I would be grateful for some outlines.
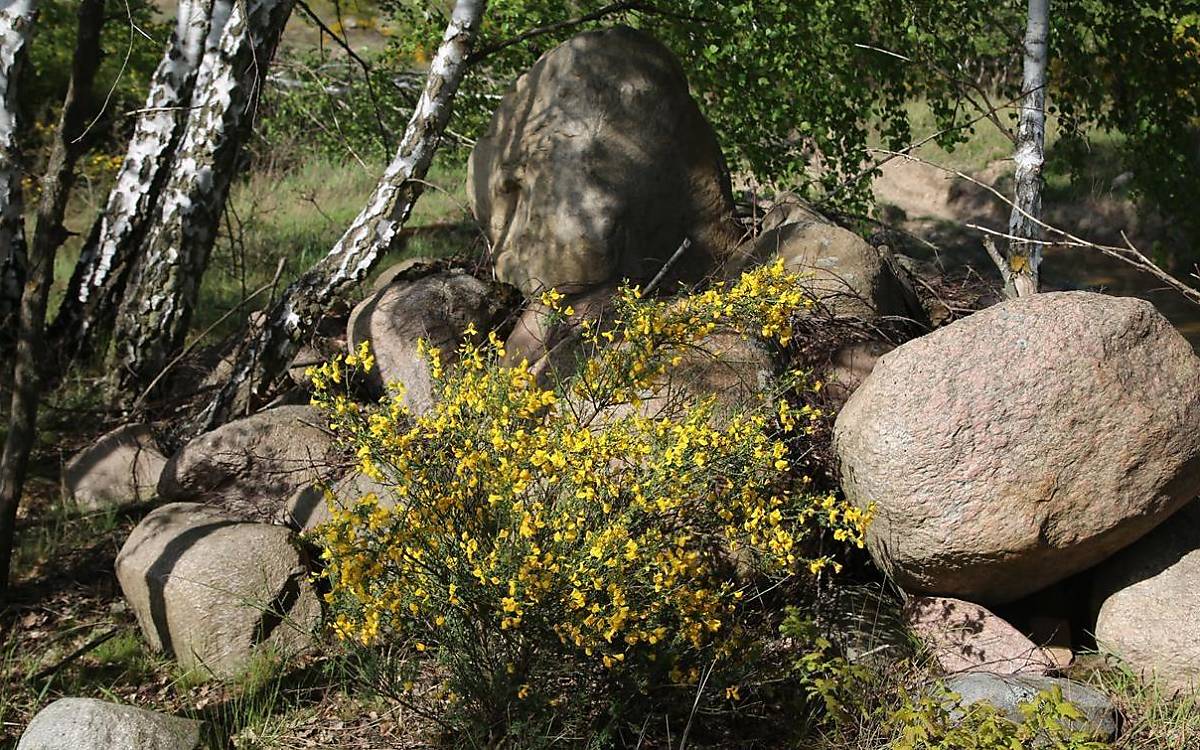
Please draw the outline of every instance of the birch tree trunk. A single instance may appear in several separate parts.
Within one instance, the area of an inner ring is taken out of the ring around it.
[[[150,382],[183,344],[204,272],[206,268],[241,147],[248,134],[267,69],[294,2],[290,0],[237,0],[214,48],[206,51],[197,74],[192,108],[159,204],[159,213],[149,232],[116,320],[115,387],[117,394],[135,395]]]
[[[9,333],[15,329],[15,319],[25,272],[26,244],[24,225],[24,208],[21,185],[22,176],[17,139],[18,125],[18,80],[26,55],[28,40],[36,15],[36,2],[32,0],[0,0],[0,352],[10,351],[13,343]]]
[[[1037,292],[1039,267],[1042,253],[1040,241],[1044,235],[1042,226],[1037,223],[1042,218],[1042,198],[1045,128],[1045,98],[1049,17],[1049,0],[1029,0],[1027,26],[1024,42],[1023,85],[1016,150],[1014,156],[1016,168],[1014,205],[1009,222],[1009,238],[1006,254],[1006,290],[1009,296],[1027,296]]]
[[[276,379],[283,373],[305,337],[337,294],[366,278],[380,257],[394,242],[422,191],[422,183],[451,114],[454,97],[467,69],[469,56],[486,6],[486,0],[457,0],[442,42],[431,63],[424,89],[414,110],[397,153],[364,208],[328,254],[288,287],[269,311],[264,326],[250,329],[237,351],[232,375],[198,417],[193,427],[203,432],[255,407],[255,401],[263,399]]]
[[[28,260],[28,272],[21,298],[13,376],[13,387],[8,429],[0,464],[0,596],[8,583],[16,514],[22,494],[30,454],[36,439],[36,420],[40,390],[41,357],[44,351],[43,330],[56,253],[67,234],[62,222],[75,174],[75,164],[84,149],[81,138],[88,125],[92,107],[92,84],[101,59],[100,34],[104,19],[104,0],[81,0],[78,9],[78,27],[70,81],[57,134],[42,182],[35,232]]]
[[[173,154],[188,118],[187,113],[200,62],[206,49],[214,49],[232,9],[233,0],[180,0],[175,31],[151,80],[149,92],[105,208],[96,220],[84,245],[49,335],[62,369],[73,358],[88,351],[93,341],[104,337],[111,327],[129,272],[170,171]]]

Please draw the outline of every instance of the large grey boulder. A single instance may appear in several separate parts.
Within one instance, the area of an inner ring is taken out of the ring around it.
[[[381,395],[386,384],[397,382],[404,386],[404,402],[414,414],[422,414],[434,404],[434,384],[427,361],[417,353],[420,339],[440,350],[443,364],[453,363],[468,326],[473,325],[479,337],[500,326],[517,302],[515,292],[509,287],[482,281],[457,268],[411,279],[402,276],[355,307],[348,322],[347,344],[353,351],[364,341],[370,341],[377,365],[365,376],[376,395]]]
[[[815,215],[781,224],[759,236],[755,243],[754,256],[768,262],[776,257],[783,259],[786,268],[802,277],[801,284],[835,317],[859,319],[873,323],[883,318],[921,320],[924,316],[920,301],[905,276],[901,275],[887,247],[875,248],[856,234]]]
[[[736,245],[741,233],[733,222],[733,201],[727,170],[715,135],[691,97],[682,67],[667,48],[643,32],[619,26],[580,34],[546,53],[518,80],[499,103],[487,132],[478,140],[469,160],[467,190],[472,209],[492,245],[497,278],[516,286],[527,295],[551,286],[568,293],[626,278],[643,283],[653,278],[688,237],[692,244],[666,281],[698,279],[717,268]]]
[[[1193,501],[1142,539],[1105,562],[1096,572],[1095,583],[1099,610],[1095,630],[1096,639],[1100,647],[1118,656],[1131,667],[1172,690],[1191,693],[1200,687],[1200,502]]]
[[[53,702],[37,713],[22,735],[17,745],[17,750],[199,750],[201,746],[201,723],[134,707],[85,698],[63,698]]]
[[[166,463],[158,484],[159,495],[170,500],[203,500],[250,518],[267,519],[275,515],[294,491],[324,476],[337,454],[332,438],[324,427],[328,420],[319,409],[309,406],[278,406],[226,424],[189,442]]]
[[[946,689],[960,697],[960,710],[985,701],[1012,721],[1019,723],[1025,719],[1019,707],[1034,700],[1039,694],[1057,688],[1062,691],[1063,698],[1077,707],[1085,718],[1072,728],[1078,731],[1086,730],[1103,739],[1111,739],[1117,733],[1117,720],[1115,708],[1109,698],[1097,689],[1068,679],[1031,675],[1003,675],[980,672],[973,672],[954,676],[945,682]]]
[[[157,483],[167,459],[161,452],[150,427],[144,424],[127,424],[112,430],[73,457],[64,468],[64,483],[68,493],[80,508],[91,511],[124,506],[148,501],[155,496]]]
[[[136,526],[118,555],[115,567],[120,587],[150,646],[173,656],[185,669],[199,668],[221,679],[236,677],[256,653],[268,649],[283,656],[306,648],[320,620],[320,602],[309,579],[310,572],[296,544],[292,532],[281,526],[241,521],[212,507],[196,503],[173,503],[154,510]]]
[[[883,356],[839,414],[835,427],[835,445],[847,497],[862,507],[875,503],[877,515],[868,532],[869,548],[877,563],[906,590],[991,603],[1011,601],[1090,567],[1143,535],[1200,492],[1200,361],[1182,336],[1146,301],[1082,292],[1047,293],[1001,303],[908,343]]]

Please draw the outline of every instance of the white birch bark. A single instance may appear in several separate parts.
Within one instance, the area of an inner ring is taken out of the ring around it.
[[[1009,239],[1006,256],[1008,269],[1005,274],[1009,296],[1026,296],[1036,293],[1038,286],[1038,272],[1042,254],[1040,241],[1044,235],[1042,226],[1038,222],[1042,216],[1042,198],[1045,128],[1045,98],[1049,17],[1049,0],[1029,0],[1024,50],[1022,97],[1015,157],[1016,168],[1014,204],[1009,223]]]
[[[154,378],[183,343],[204,271],[208,262],[240,149],[252,124],[255,105],[280,35],[292,8],[294,0],[236,0],[216,46],[205,53],[197,75],[191,110],[159,206],[159,213],[149,232],[116,322],[117,363],[115,386],[119,394],[134,395]]]
[[[12,331],[12,319],[18,307],[24,276],[27,251],[24,224],[24,206],[21,187],[22,172],[19,166],[17,136],[18,130],[18,80],[38,6],[34,0],[0,0],[0,330]]]
[[[107,202],[83,248],[51,330],[56,350],[67,360],[87,346],[94,329],[108,330],[131,265],[168,175],[174,150],[184,126],[199,65],[205,50],[215,48],[235,0],[179,0],[176,27],[151,81],[149,92]]]
[[[442,42],[431,63],[423,89],[396,154],[364,208],[327,255],[287,288],[268,313],[266,325],[250,331],[238,350],[232,375],[197,419],[195,426],[202,430],[210,429],[253,406],[285,369],[306,335],[336,295],[365,278],[402,229],[421,193],[422,183],[450,116],[455,95],[468,67],[468,60],[486,5],[486,0],[457,0]]]

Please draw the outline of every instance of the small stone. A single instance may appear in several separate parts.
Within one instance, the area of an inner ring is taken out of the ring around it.
[[[924,313],[915,292],[898,273],[887,248],[874,248],[855,233],[821,218],[783,224],[761,235],[755,243],[753,255],[767,262],[774,257],[781,257],[787,269],[801,276],[801,285],[835,316],[875,322],[883,318],[921,319]]]
[[[1058,672],[1066,670],[1074,661],[1074,652],[1072,647],[1071,630],[1070,623],[1064,617],[1034,616],[1029,621],[1030,639],[1041,648],[1043,652],[1053,663]]]
[[[1019,705],[1032,701],[1040,693],[1057,688],[1061,689],[1064,699],[1076,706],[1086,717],[1075,730],[1087,730],[1104,739],[1111,739],[1117,732],[1116,710],[1108,697],[1097,689],[1067,679],[1032,675],[1002,675],[979,672],[959,674],[945,681],[946,689],[960,696],[959,706],[968,707],[982,701],[990,704],[1010,720],[1018,723],[1024,720]]]
[[[1011,625],[982,606],[957,599],[934,597],[912,597],[904,610],[909,627],[922,640],[945,673],[986,672],[1006,675],[1017,674],[1044,675],[1054,670],[1055,664],[1038,646]]]

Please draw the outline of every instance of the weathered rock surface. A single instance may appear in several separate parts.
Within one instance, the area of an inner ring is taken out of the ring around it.
[[[434,258],[422,256],[413,256],[399,261],[389,266],[379,274],[371,285],[371,292],[380,292],[389,286],[403,274],[407,274],[425,267],[432,269],[437,267],[442,262]]]
[[[212,507],[196,503],[174,503],[154,510],[134,529],[118,555],[115,568],[120,587],[151,647],[172,654],[184,668],[201,668],[220,678],[236,677],[255,653],[265,648],[282,653],[298,652],[309,644],[311,631],[320,623],[320,602],[308,579],[309,571],[289,530],[281,526],[241,521]]]
[[[201,746],[201,723],[134,707],[85,698],[62,698],[51,703],[35,715],[18,742],[16,750],[198,750]]]
[[[493,246],[497,277],[529,294],[551,286],[568,293],[626,278],[643,283],[655,276],[687,236],[694,245],[674,264],[668,281],[699,279],[716,268],[741,237],[732,220],[733,202],[727,170],[714,133],[690,95],[683,69],[668,49],[643,32],[620,26],[579,34],[542,56],[510,89],[499,104],[490,125],[471,152],[467,188],[472,208]]]
[[[566,296],[558,303],[562,310],[572,310],[571,316],[555,312],[535,299],[529,301],[517,319],[505,345],[507,363],[514,366],[525,360],[533,371],[546,378],[553,376],[565,378],[574,373],[585,348],[579,329],[580,324],[604,318],[610,311],[615,287],[605,285],[583,292]]]
[[[948,674],[979,671],[1000,674],[1029,674],[1044,675],[1053,671],[1056,665],[1040,648],[1011,625],[982,606],[957,599],[937,597],[912,597],[906,605],[905,613],[908,626],[926,646],[943,671]]]
[[[837,404],[844,404],[858,387],[865,381],[883,355],[895,348],[893,344],[875,340],[869,340],[850,343],[840,348],[834,353],[831,364],[826,374],[825,387],[828,394]]]
[[[310,406],[296,405],[273,408],[227,424],[192,440],[166,463],[158,484],[159,496],[174,500],[200,499],[251,518],[267,519],[277,513],[294,491],[315,481],[334,460],[336,453],[331,436],[323,427],[327,421],[319,410]]]
[[[1200,502],[1193,501],[1144,538],[1105,562],[1096,572],[1096,592],[1099,611],[1095,631],[1097,641],[1102,648],[1116,654],[1133,668],[1174,690],[1190,693],[1200,686]]]
[[[759,230],[764,233],[776,229],[785,224],[816,222],[828,223],[828,219],[821,214],[807,201],[794,193],[783,193],[776,197],[772,205],[759,224]]]
[[[482,281],[461,270],[449,270],[410,280],[401,278],[366,299],[355,308],[350,317],[347,334],[347,345],[354,350],[363,340],[370,341],[377,365],[365,377],[377,395],[382,394],[385,384],[398,381],[405,387],[404,400],[411,411],[419,416],[434,404],[433,382],[427,362],[418,353],[418,341],[422,339],[441,350],[443,364],[454,362],[457,350],[469,325],[473,325],[480,336],[499,326],[516,304],[516,294],[508,287]]]
[[[980,702],[988,702],[1013,722],[1024,721],[1019,706],[1032,700],[1040,693],[1057,687],[1061,689],[1064,698],[1079,708],[1086,718],[1074,728],[1081,730],[1088,730],[1105,739],[1113,738],[1117,731],[1116,711],[1110,699],[1102,692],[1087,685],[1061,678],[1031,675],[1002,675],[979,672],[956,675],[945,682],[946,688],[960,696],[960,706],[967,707]]]
[[[711,397],[715,399],[712,415],[713,424],[723,424],[730,415],[761,403],[759,399],[772,399],[772,387],[777,383],[777,364],[769,348],[757,338],[732,331],[718,329],[685,350],[678,352],[681,359],[678,365],[670,369],[668,379],[645,390],[636,412],[649,417],[677,416],[681,405],[698,403]],[[632,406],[623,404],[602,410],[601,421],[621,418],[633,410]]]
[[[764,233],[756,240],[753,255],[766,261],[779,256],[787,268],[803,277],[802,284],[828,310],[837,317],[849,317],[875,322],[884,317],[921,320],[924,316],[920,301],[911,287],[898,271],[887,249],[873,247],[856,234],[819,217],[781,224]]]
[[[325,495],[325,485],[317,484],[296,491],[289,500],[284,515],[279,521],[286,525],[301,531],[310,531],[331,520],[328,502]],[[355,471],[339,480],[330,487],[338,508],[351,507],[358,500],[370,494],[375,494],[381,506],[390,508],[395,506],[395,498],[391,486]]]
[[[1011,601],[1089,567],[1142,536],[1200,491],[1200,361],[1180,334],[1146,301],[1081,292],[1040,294],[999,304],[903,345],[884,356],[838,415],[834,440],[847,496],[860,506],[875,502],[878,512],[867,536],[876,562],[908,591],[958,597],[986,603]]]
[[[159,477],[167,460],[161,452],[150,427],[143,424],[128,424],[111,431],[77,454],[66,465],[64,471],[64,483],[69,494],[80,507],[86,510],[98,510],[146,502],[154,497]]]

